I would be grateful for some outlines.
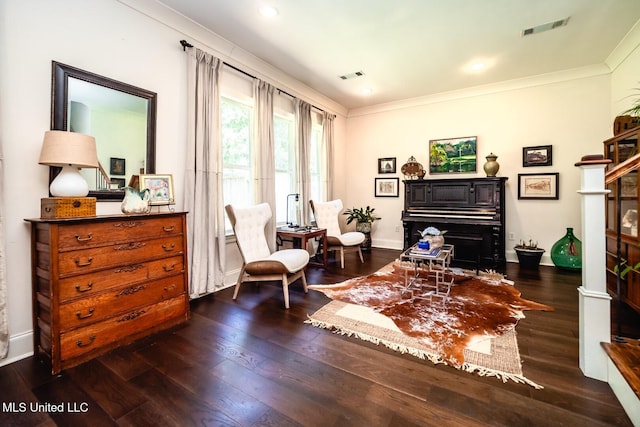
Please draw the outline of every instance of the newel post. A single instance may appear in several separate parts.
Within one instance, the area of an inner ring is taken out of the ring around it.
[[[611,332],[610,302],[611,298],[606,289],[606,194],[610,192],[605,187],[605,168],[611,161],[600,155],[589,155],[584,157],[575,165],[581,168],[581,188],[578,192],[582,197],[582,226],[581,233],[583,241],[582,266],[582,285],[578,288],[579,298],[579,349],[580,367],[585,376],[607,382],[607,356],[600,342],[610,342]]]

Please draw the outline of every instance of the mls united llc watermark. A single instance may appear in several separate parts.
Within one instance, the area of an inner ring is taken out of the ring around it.
[[[86,413],[89,409],[88,403],[84,402],[63,402],[57,403],[43,402],[2,402],[2,413],[24,413],[28,412],[33,413],[41,412],[48,413],[60,413],[64,412],[71,413]]]

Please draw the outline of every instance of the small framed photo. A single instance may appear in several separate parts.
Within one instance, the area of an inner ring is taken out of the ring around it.
[[[153,175],[138,175],[139,190],[149,189],[150,193],[150,205],[170,205],[175,204],[175,200],[173,186],[172,174],[155,174]]]
[[[111,183],[112,188],[117,189],[121,189],[125,187],[126,185],[126,183],[125,178],[113,178],[112,176],[111,180],[110,185]]]
[[[126,175],[126,159],[122,158],[115,158],[111,157],[110,160],[110,175]]]
[[[518,174],[518,199],[544,199],[555,200],[559,199],[559,173],[543,173],[541,174]]]
[[[375,197],[399,197],[399,178],[375,178]]]
[[[523,147],[523,167],[542,166],[552,166],[552,145],[547,145],[545,146],[541,146]]]
[[[378,158],[378,173],[381,174],[389,174],[396,173],[396,159],[395,157],[393,158]]]

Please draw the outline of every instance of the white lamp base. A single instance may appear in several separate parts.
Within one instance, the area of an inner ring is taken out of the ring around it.
[[[50,185],[50,193],[56,197],[83,197],[87,196],[89,192],[89,188],[86,181],[79,172],[79,169],[69,165],[65,165]]]

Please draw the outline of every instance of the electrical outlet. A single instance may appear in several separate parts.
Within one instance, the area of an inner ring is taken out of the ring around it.
[[[511,241],[515,240],[515,233],[511,232],[509,234],[509,240]]]

